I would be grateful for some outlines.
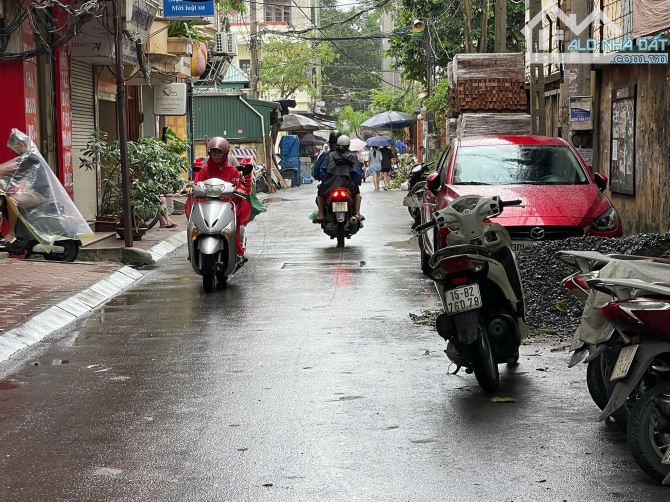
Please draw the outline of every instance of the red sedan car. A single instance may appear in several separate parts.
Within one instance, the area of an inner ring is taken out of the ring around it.
[[[481,136],[454,140],[438,161],[437,170],[428,179],[421,207],[422,223],[430,221],[434,212],[443,208],[460,196],[471,194],[486,196],[498,195],[504,200],[522,199],[523,207],[510,207],[496,220],[508,230],[513,241],[514,251],[537,242],[589,235],[590,236],[615,237],[621,235],[621,219],[611,203],[602,193],[607,185],[607,178],[599,173],[592,174],[581,158],[565,140],[558,138],[534,136]],[[429,231],[420,237],[422,270],[426,271],[429,259],[434,250],[444,246],[446,234],[441,235],[436,231]]]

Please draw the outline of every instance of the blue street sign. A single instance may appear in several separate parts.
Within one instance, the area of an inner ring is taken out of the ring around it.
[[[164,16],[165,18],[174,17],[180,18],[185,17],[199,17],[214,16],[214,0],[163,0]]]

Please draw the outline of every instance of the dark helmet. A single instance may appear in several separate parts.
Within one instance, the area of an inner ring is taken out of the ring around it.
[[[331,152],[337,148],[337,141],[341,134],[339,131],[335,130],[330,133],[328,142],[330,147]]]

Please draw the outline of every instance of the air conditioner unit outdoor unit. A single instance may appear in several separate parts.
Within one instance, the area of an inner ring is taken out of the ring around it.
[[[215,45],[214,49],[215,53],[219,54],[223,53],[232,54],[236,54],[237,52],[236,34],[233,33],[217,32],[215,38]]]

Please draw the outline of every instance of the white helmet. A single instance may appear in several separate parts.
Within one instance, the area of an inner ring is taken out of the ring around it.
[[[345,149],[349,147],[351,142],[349,136],[345,135],[341,135],[337,140],[337,146]]]

